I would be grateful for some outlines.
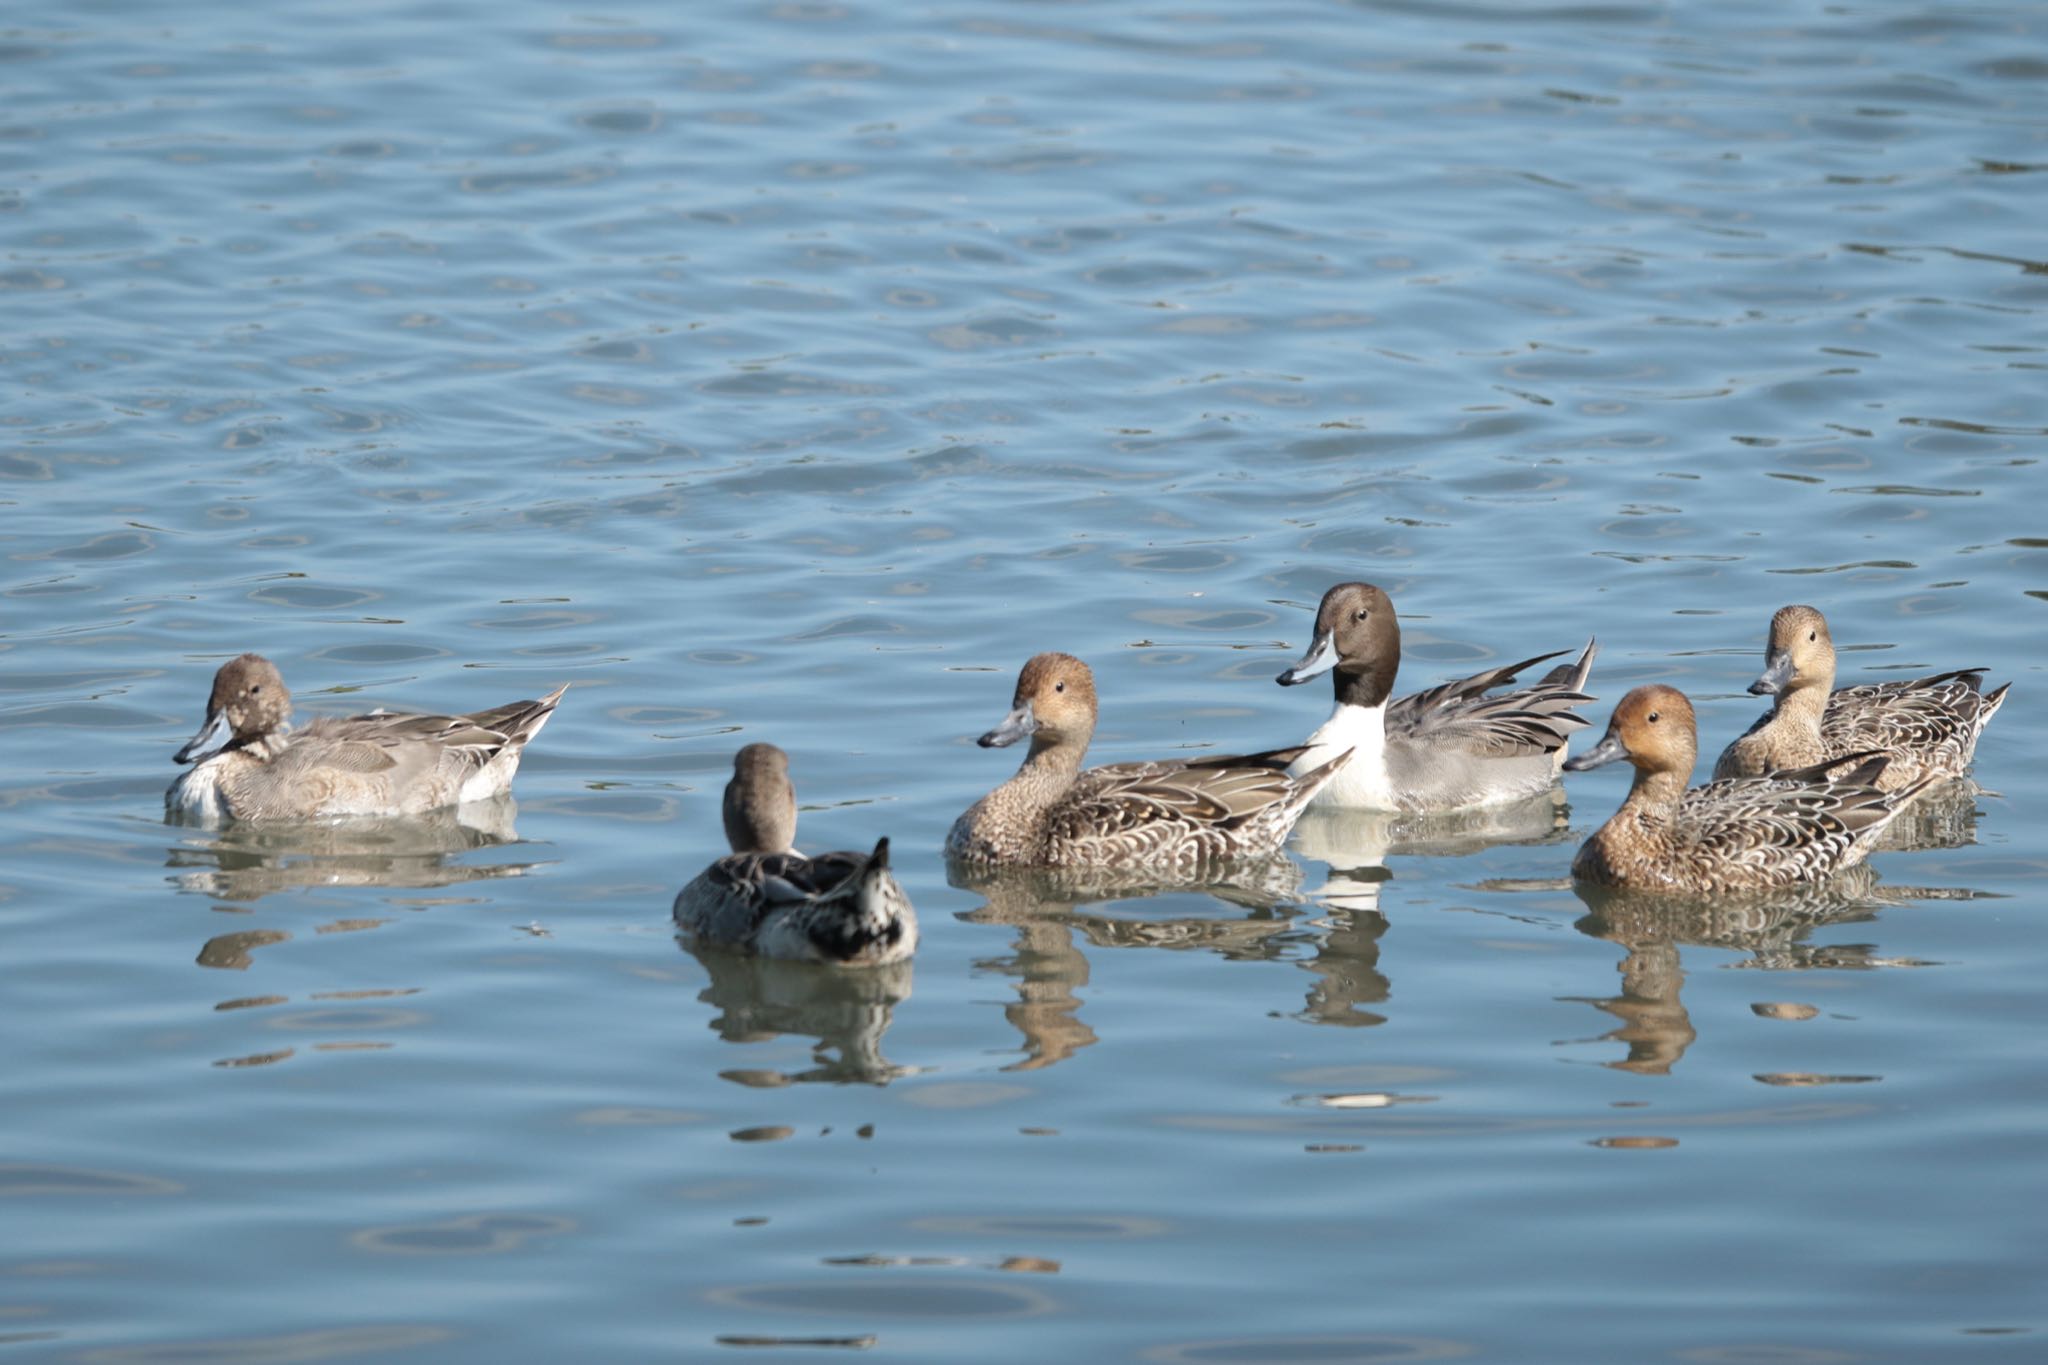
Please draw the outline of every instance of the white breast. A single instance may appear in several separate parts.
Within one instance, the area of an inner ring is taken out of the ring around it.
[[[1330,806],[1391,810],[1399,808],[1385,766],[1384,705],[1364,707],[1339,703],[1328,720],[1308,738],[1308,750],[1289,767],[1289,774],[1297,776],[1326,762],[1346,749],[1352,750],[1351,760],[1315,795],[1310,808]]]
[[[223,820],[228,814],[220,788],[221,765],[217,761],[209,760],[197,765],[180,776],[167,793],[166,802],[168,808],[192,821],[212,824]]]

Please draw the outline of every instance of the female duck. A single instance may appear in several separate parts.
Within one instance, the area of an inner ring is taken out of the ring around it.
[[[1291,771],[1298,773],[1345,749],[1356,750],[1352,762],[1315,797],[1315,806],[1423,812],[1445,811],[1519,800],[1552,787],[1571,734],[1589,723],[1570,708],[1593,699],[1584,692],[1597,646],[1591,640],[1574,663],[1557,666],[1531,687],[1491,696],[1488,690],[1513,682],[1521,671],[1567,652],[1558,651],[1442,685],[1389,702],[1400,660],[1400,629],[1389,597],[1375,585],[1352,581],[1330,588],[1321,601],[1310,646],[1300,661],[1276,678],[1283,687],[1332,672],[1337,705],[1329,720],[1310,737]]]
[[[1125,763],[1082,770],[1081,765],[1098,716],[1092,673],[1082,661],[1064,653],[1041,653],[1027,662],[1019,677],[1008,717],[977,741],[983,747],[1003,747],[1029,736],[1031,749],[1015,776],[972,805],[955,823],[947,839],[948,856],[972,863],[1056,867],[1141,868],[1184,876],[1221,860],[1269,855],[1280,849],[1299,812],[1350,756],[1347,750],[1290,777],[1290,768],[1304,751],[1294,748],[1241,756]]]
[[[1773,615],[1768,639],[1765,671],[1748,689],[1752,694],[1774,696],[1773,708],[1719,756],[1714,777],[1750,776],[1867,750],[1887,754],[1891,759],[1878,784],[1892,791],[1927,776],[1945,779],[1960,776],[1971,761],[1978,738],[2004,701],[2009,682],[1987,695],[1981,692],[1983,668],[1970,668],[1920,678],[1833,690],[1837,658],[1824,616],[1814,607],[1790,604]]]
[[[1724,779],[1687,791],[1696,756],[1695,714],[1686,696],[1668,686],[1650,685],[1634,689],[1621,700],[1599,745],[1565,763],[1566,771],[1584,771],[1625,757],[1636,769],[1633,785],[1620,809],[1580,847],[1571,869],[1576,880],[1600,887],[1702,894],[1748,891],[1816,882],[1862,861],[1895,815],[1932,777],[1886,793],[1875,784],[1888,761],[1884,756],[1859,755],[1763,777]]]
[[[349,816],[404,816],[501,795],[509,788],[526,744],[544,727],[568,685],[536,701],[521,701],[466,715],[382,713],[343,718],[321,716],[299,730],[291,729],[291,696],[274,664],[253,652],[230,660],[217,670],[202,729],[174,755],[174,762],[195,764],[166,793],[169,813],[195,820],[286,820]]]
[[[903,962],[913,955],[918,939],[917,919],[908,898],[888,868],[888,838],[879,839],[871,854],[844,850],[808,858],[792,849],[798,814],[785,753],[771,744],[753,743],[739,750],[723,801],[724,828],[732,853],[715,861],[680,891],[672,912],[679,929],[702,945],[734,948],[768,957],[849,966],[869,966]]]

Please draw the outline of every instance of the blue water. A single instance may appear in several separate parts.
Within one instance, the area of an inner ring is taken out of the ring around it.
[[[2043,1350],[2045,731],[2048,16],[2032,5],[784,4],[601,11],[511,4],[13,7],[0,31],[0,975],[0,1348],[19,1360],[210,1361],[784,1358],[1605,1362],[2027,1361]],[[1709,754],[1747,724],[1770,611],[1803,600],[1828,612],[1849,681],[1978,664],[2015,688],[1941,828],[1847,895],[1749,920],[1601,918],[1564,881],[1572,847],[1618,803],[1626,775],[1605,769],[1493,827],[1429,833],[1304,825],[1289,886],[1066,901],[949,886],[937,851],[950,820],[1015,762],[975,748],[1031,652],[1064,648],[1093,664],[1104,704],[1098,760],[1290,743],[1324,718],[1321,689],[1277,689],[1324,587],[1377,581],[1402,609],[1409,686],[1599,636],[1596,723],[1629,685],[1671,681],[1697,701]],[[206,831],[162,824],[161,798],[220,659],[250,649],[277,660],[305,712],[477,708],[573,685],[493,819],[334,831]],[[734,748],[760,738],[790,751],[809,849],[891,840],[925,930],[913,968],[846,979],[697,958],[673,942],[668,900],[722,845],[717,802]]]

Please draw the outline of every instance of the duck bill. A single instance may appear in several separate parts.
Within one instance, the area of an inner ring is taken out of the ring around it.
[[[233,730],[224,711],[213,713],[199,732],[173,755],[174,763],[185,764],[201,761],[224,749],[234,739]]]
[[[1303,657],[1291,667],[1279,674],[1275,680],[1282,686],[1292,686],[1307,682],[1331,670],[1338,662],[1338,654],[1332,633],[1318,631]]]
[[[1027,701],[1009,713],[999,725],[977,739],[977,744],[985,748],[1006,747],[1035,733],[1038,728],[1031,703]]]
[[[1789,651],[1774,650],[1767,653],[1767,670],[1746,689],[1751,695],[1779,695],[1792,680],[1796,670]]]
[[[1581,754],[1568,758],[1562,766],[1567,771],[1585,771],[1628,758],[1628,750],[1620,738],[1610,730],[1595,747]]]

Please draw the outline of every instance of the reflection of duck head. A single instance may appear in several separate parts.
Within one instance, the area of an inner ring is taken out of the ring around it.
[[[1267,859],[1237,860],[1206,870],[1214,881],[1160,880],[1142,873],[1094,869],[991,868],[955,860],[948,868],[951,884],[982,894],[986,904],[956,917],[965,923],[1006,925],[1014,929],[1013,955],[978,960],[978,968],[1018,977],[1017,999],[1005,1005],[1006,1019],[1023,1034],[1025,1057],[1014,1070],[1048,1067],[1097,1041],[1092,1028],[1080,1018],[1077,990],[1090,980],[1088,959],[1075,942],[1075,931],[1095,947],[1207,948],[1231,958],[1273,958],[1295,920],[1287,906],[1298,894],[1301,870],[1291,859],[1278,855]]]
[[[1858,865],[1828,881],[1751,894],[1690,897],[1573,885],[1590,911],[1575,926],[1583,933],[1622,944],[1628,951],[1621,964],[1622,992],[1613,998],[1574,997],[1622,1020],[1622,1026],[1605,1036],[1628,1045],[1627,1056],[1609,1065],[1644,1074],[1668,1074],[1697,1036],[1680,994],[1684,979],[1678,946],[1688,944],[1747,951],[1754,955],[1751,966],[1775,968],[1847,967],[1875,965],[1869,945],[1815,946],[1802,941],[1818,926],[1871,919],[1875,915],[1877,878],[1867,865]]]
[[[851,971],[837,971],[815,963],[774,959],[709,947],[693,953],[711,976],[699,998],[721,1011],[710,1025],[727,1043],[764,1042],[788,1033],[814,1038],[811,1069],[794,1072],[736,1069],[720,1073],[741,1083],[774,1085],[814,1081],[884,1084],[915,1069],[891,1064],[881,1052],[881,1040],[892,1022],[894,1006],[912,992],[912,963],[908,960]]]
[[[509,795],[404,817],[267,824],[237,822],[218,828],[180,828],[180,842],[168,850],[167,867],[180,870],[173,879],[181,890],[228,901],[253,901],[272,894],[309,887],[357,886],[402,889],[438,889],[472,881],[525,875],[539,863],[473,863],[454,860],[458,854],[519,841],[513,824],[517,805]]]

